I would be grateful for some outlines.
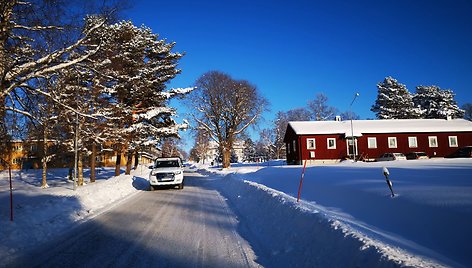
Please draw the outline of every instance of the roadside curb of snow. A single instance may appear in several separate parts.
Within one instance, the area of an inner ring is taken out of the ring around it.
[[[25,219],[15,220],[8,228],[4,241],[13,243],[0,246],[0,256],[3,261],[0,267],[8,267],[8,263],[16,260],[19,253],[34,251],[38,244],[42,244],[47,243],[77,229],[84,223],[100,215],[121,204],[135,195],[144,190],[146,178],[134,171],[129,175],[114,176],[102,181],[102,180],[79,187],[74,191],[69,191],[56,195],[54,203],[48,201],[46,206],[41,209],[41,203],[28,205],[28,210],[34,213],[24,215],[35,218],[36,213],[51,215],[54,217],[41,216],[34,220],[38,221],[32,225],[36,227],[23,230],[21,223]],[[64,205],[69,204],[71,199],[74,199],[74,205],[64,210]],[[135,178],[140,178],[138,185],[134,185]],[[44,192],[46,195],[51,193]],[[8,250],[2,250],[3,247]]]
[[[225,179],[217,181],[215,185],[230,204],[240,218],[241,235],[252,244],[260,259],[261,264],[269,266],[277,265],[290,266],[370,267],[444,267],[434,261],[410,254],[399,248],[387,245],[368,236],[354,229],[347,224],[328,214],[322,206],[304,201],[297,203],[296,198],[254,182],[245,181],[241,174],[231,173],[223,174],[206,170],[207,172],[221,174]]]

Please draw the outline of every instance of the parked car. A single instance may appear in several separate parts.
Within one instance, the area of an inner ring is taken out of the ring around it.
[[[184,170],[182,162],[180,158],[176,157],[171,158],[157,158],[152,166],[150,167],[151,171],[149,176],[150,188],[151,191],[160,186],[177,186],[182,190],[184,186]]]
[[[406,153],[406,157],[408,160],[421,159],[429,159],[429,156],[424,152],[411,152],[407,154]]]
[[[455,152],[450,155],[449,155],[445,157],[452,158],[465,158],[472,157],[472,146],[465,146],[467,147],[462,147],[460,148]]]
[[[385,161],[402,160],[406,160],[406,156],[402,153],[384,153],[383,155],[378,158],[377,157],[377,161]]]

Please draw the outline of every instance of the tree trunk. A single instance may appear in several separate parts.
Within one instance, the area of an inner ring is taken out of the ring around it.
[[[222,167],[225,168],[229,168],[230,166],[231,150],[225,147],[223,150],[223,160]]]
[[[115,176],[119,176],[120,175],[121,159],[121,152],[117,151],[116,159],[115,170]]]
[[[132,161],[133,158],[132,157],[133,152],[132,151],[128,151],[127,154],[127,159],[125,175],[130,175],[131,171]]]
[[[42,165],[42,179],[41,188],[43,188],[44,189],[49,187],[47,183],[47,161],[44,159],[43,158]]]
[[[69,180],[71,180],[72,182],[73,178],[73,167],[74,165],[73,162],[71,167],[69,167]]]
[[[43,138],[42,155],[43,153],[42,162],[42,179],[41,188],[48,188],[47,179],[47,158],[48,150],[47,137],[48,139],[47,132],[47,124],[44,124],[43,134]]]
[[[137,169],[139,162],[139,152],[135,152],[134,157],[135,161],[134,162],[134,166],[135,170]]]
[[[78,153],[78,161],[77,165],[78,173],[78,186],[83,186],[84,182],[83,173],[83,154],[80,150]]]
[[[97,155],[96,148],[96,143],[94,142],[92,142],[92,152],[90,162],[90,181],[91,183],[95,182],[96,178],[96,174],[95,170],[96,166],[96,153]]]
[[[2,18],[0,21],[0,72],[2,76],[0,83],[3,85],[5,81],[3,79],[6,73],[7,64],[6,45],[8,40],[11,35],[11,21],[13,13],[13,9],[17,2],[18,1],[2,1]],[[4,98],[7,94],[3,95],[3,87],[2,89],[0,98]],[[4,108],[3,103],[0,103],[2,105],[0,109]]]

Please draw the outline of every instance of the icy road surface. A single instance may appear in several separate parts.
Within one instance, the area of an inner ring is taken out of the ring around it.
[[[197,173],[188,173],[185,178],[187,183],[183,190],[169,189],[154,191],[143,191],[126,200],[105,213],[72,230],[66,235],[48,245],[41,246],[42,250],[30,253],[14,266],[31,267],[35,266],[48,267],[259,267],[254,261],[255,255],[248,243],[237,234],[237,217],[232,213],[223,197],[216,191],[199,186],[206,179]]]

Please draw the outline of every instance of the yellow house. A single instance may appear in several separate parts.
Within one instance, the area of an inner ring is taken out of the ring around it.
[[[22,160],[25,156],[25,152],[23,148],[23,142],[18,140],[14,140],[6,144],[6,148],[2,148],[0,152],[0,169],[8,169],[9,165],[12,169],[21,169],[22,167]]]
[[[41,162],[43,141],[33,140],[27,141],[15,140],[8,142],[6,148],[0,150],[0,170],[8,169],[9,165],[13,169],[37,169],[42,168]],[[99,148],[96,157],[96,167],[113,167],[116,165],[117,151],[122,151],[120,147],[109,143],[107,143]],[[154,147],[149,147],[137,153],[138,164],[148,165],[153,162],[155,158],[160,155],[160,151]],[[48,163],[48,167],[53,168],[58,168],[69,167],[70,163],[73,163],[73,155],[69,153],[59,157],[55,157],[52,161]],[[64,151],[64,148],[57,146],[53,140],[48,141],[48,151],[51,153],[57,152],[58,154]],[[121,152],[119,155],[120,159],[120,166],[126,166],[127,158],[125,153]],[[87,167],[90,163],[89,159],[84,159],[84,166]],[[132,157],[132,161],[135,161],[136,157]]]

